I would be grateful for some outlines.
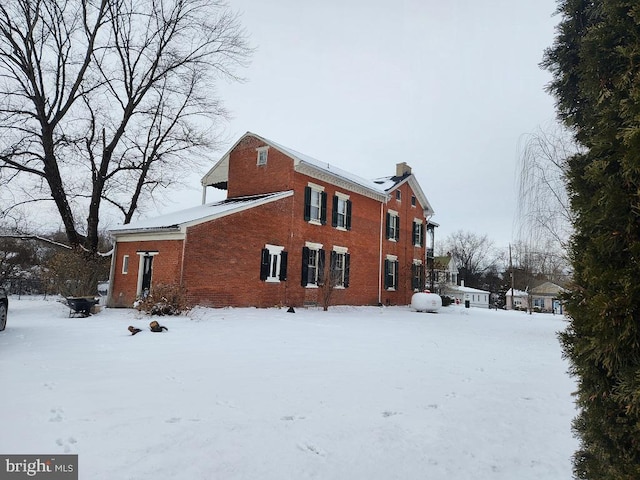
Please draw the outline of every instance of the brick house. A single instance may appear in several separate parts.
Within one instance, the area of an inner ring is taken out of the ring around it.
[[[115,238],[108,302],[109,306],[131,306],[135,299],[159,284],[181,284],[186,291],[189,303],[207,306],[298,306],[320,304],[323,284],[330,280],[333,287],[332,304],[368,305],[383,304],[408,304],[414,291],[424,289],[425,267],[433,250],[432,244],[427,248],[427,238],[433,238],[434,225],[428,221],[434,212],[410,168],[404,163],[397,164],[395,175],[371,181],[364,179],[249,132],[240,138],[203,178],[203,204],[190,209],[117,227],[111,230]],[[206,204],[206,191],[210,187],[227,190],[227,199]]]

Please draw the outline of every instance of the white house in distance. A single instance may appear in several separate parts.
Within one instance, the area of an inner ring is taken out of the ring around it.
[[[563,314],[563,309],[562,304],[559,298],[566,290],[560,286],[551,282],[545,282],[527,291],[513,290],[509,289],[506,293],[506,309],[512,309],[529,310],[530,307],[529,302],[531,302],[531,308],[536,311],[542,312]]]
[[[447,294],[455,298],[457,303],[466,305],[465,301],[469,301],[469,307],[489,308],[490,292],[482,290],[464,286],[464,281],[461,281],[461,286],[451,285],[447,287]]]
[[[507,310],[518,309],[528,309],[528,292],[516,289],[509,289],[506,293],[506,298],[505,307]]]

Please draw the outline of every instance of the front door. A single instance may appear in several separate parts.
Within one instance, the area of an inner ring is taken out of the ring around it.
[[[145,298],[149,293],[151,285],[152,269],[153,256],[145,255],[143,258],[143,269],[142,273],[141,294]]]

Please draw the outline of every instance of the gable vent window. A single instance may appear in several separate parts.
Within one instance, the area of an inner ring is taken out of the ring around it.
[[[264,166],[267,164],[268,152],[268,147],[262,147],[257,149],[257,165],[260,166]]]

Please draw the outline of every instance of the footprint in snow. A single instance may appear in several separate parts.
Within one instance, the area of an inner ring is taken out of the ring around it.
[[[49,411],[54,415],[48,420],[51,422],[61,422],[63,419],[62,414],[64,413],[62,409],[58,408],[54,408]]]
[[[399,412],[391,411],[383,411],[382,414],[383,417],[386,418],[393,416],[401,414]]]

